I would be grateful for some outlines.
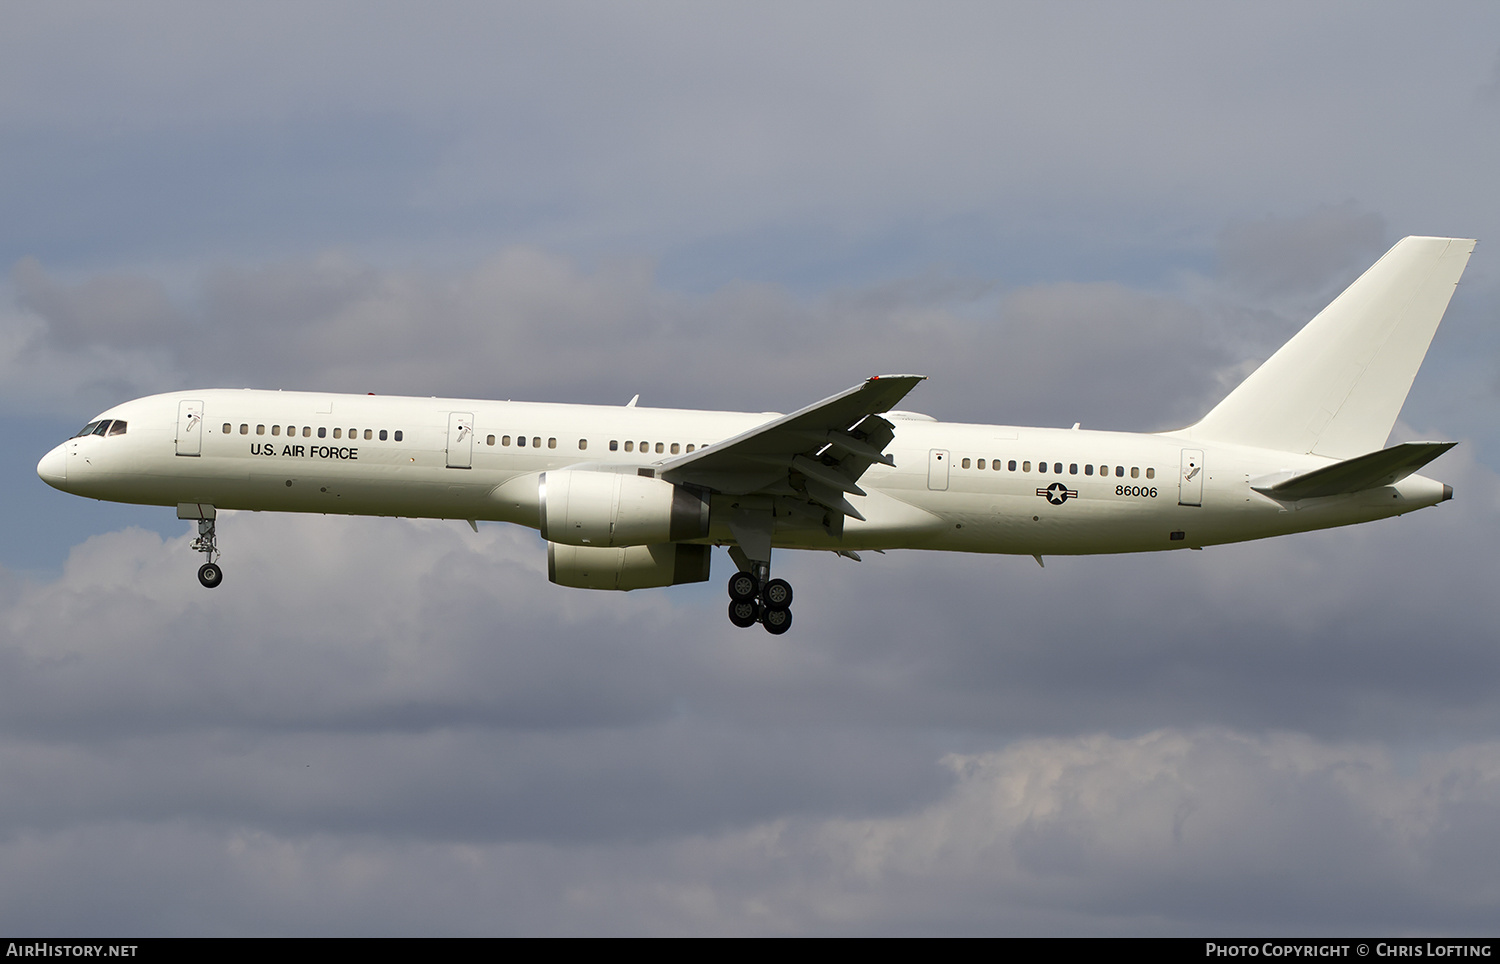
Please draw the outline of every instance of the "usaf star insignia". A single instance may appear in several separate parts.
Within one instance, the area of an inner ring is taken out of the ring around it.
[[[1046,498],[1049,503],[1056,505],[1061,505],[1070,498],[1078,498],[1078,492],[1067,488],[1062,482],[1055,482],[1049,486],[1035,490],[1037,496]]]

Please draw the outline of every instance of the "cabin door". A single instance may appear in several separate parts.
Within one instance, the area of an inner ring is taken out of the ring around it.
[[[929,461],[929,475],[928,484],[930,490],[939,491],[947,491],[949,484],[949,452],[945,450],[930,450]]]
[[[473,426],[473,413],[450,413],[447,436],[447,467],[467,469],[472,468]]]
[[[1202,502],[1203,474],[1203,452],[1199,450],[1184,449],[1181,453],[1181,464],[1179,498],[1179,504],[1187,506],[1201,506]]]
[[[176,431],[176,455],[195,457],[201,456],[203,428],[203,401],[185,400],[180,402]]]

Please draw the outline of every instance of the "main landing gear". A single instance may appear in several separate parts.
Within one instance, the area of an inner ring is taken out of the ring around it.
[[[769,633],[779,635],[789,630],[792,622],[790,607],[793,596],[792,587],[783,579],[768,579],[769,567],[768,563],[755,563],[753,570],[736,572],[729,581],[728,590],[731,600],[728,611],[730,620],[736,627],[747,628],[759,621]]]

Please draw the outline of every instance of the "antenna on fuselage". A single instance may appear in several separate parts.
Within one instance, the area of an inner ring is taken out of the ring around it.
[[[640,397],[639,393],[635,394],[631,400],[626,404],[626,408],[635,408]]]

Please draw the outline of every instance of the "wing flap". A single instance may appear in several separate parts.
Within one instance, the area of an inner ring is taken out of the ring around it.
[[[882,451],[894,438],[894,427],[879,414],[888,411],[926,377],[915,375],[875,376],[854,387],[785,416],[781,416],[734,437],[663,464],[657,476],[673,483],[695,485],[731,495],[769,494],[816,503],[841,514],[862,518],[844,495],[865,495],[856,482],[874,462],[894,466],[894,461]]]
[[[1404,479],[1455,446],[1457,442],[1408,442],[1336,463],[1282,480],[1265,480],[1252,483],[1252,489],[1280,501],[1292,501],[1346,494],[1391,485]]]

